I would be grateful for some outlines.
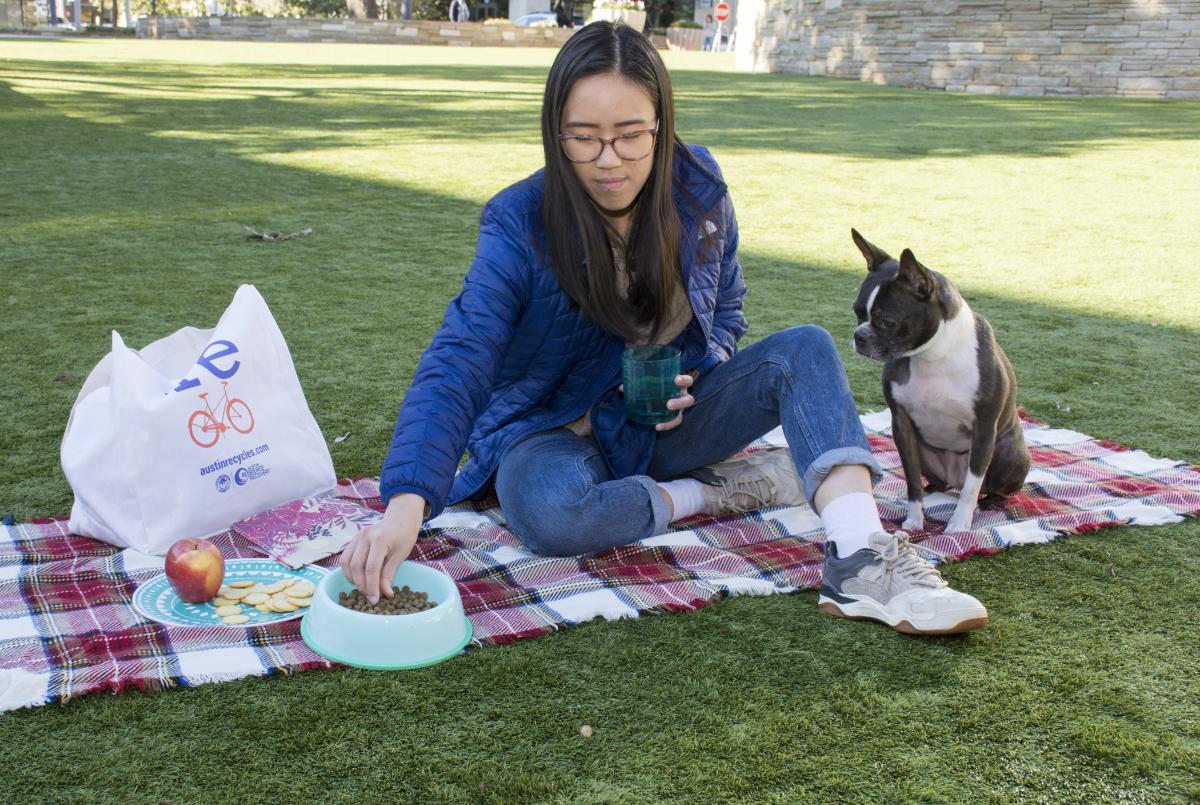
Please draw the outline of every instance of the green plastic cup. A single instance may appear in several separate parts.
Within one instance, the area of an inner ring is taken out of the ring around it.
[[[669,399],[679,396],[681,392],[674,379],[680,374],[680,353],[677,348],[663,345],[638,345],[627,347],[622,356],[622,373],[624,388],[624,401],[627,416],[630,420],[644,424],[658,424],[672,421],[679,412],[668,409],[666,404]]]

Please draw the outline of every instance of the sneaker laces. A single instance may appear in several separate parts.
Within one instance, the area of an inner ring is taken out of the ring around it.
[[[925,559],[911,543],[908,533],[897,531],[888,546],[880,555],[884,562],[884,573],[896,575],[909,581],[914,584],[935,589],[948,586],[938,570]]]
[[[721,493],[722,499],[728,502],[730,508],[733,512],[742,513],[771,505],[775,495],[775,487],[769,478],[759,477],[751,480],[739,480],[727,481],[723,479],[717,486]],[[748,499],[749,503],[742,503]]]
[[[770,463],[767,455],[760,456],[753,454],[740,459],[741,464],[737,472],[727,477],[719,475],[719,481],[715,486],[720,490],[721,496],[733,512],[741,513],[774,505],[778,494],[777,484],[764,467]],[[740,502],[748,499],[748,504]]]

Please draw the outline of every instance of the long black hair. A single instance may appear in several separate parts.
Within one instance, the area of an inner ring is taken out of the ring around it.
[[[675,135],[673,94],[669,76],[659,54],[647,37],[628,25],[598,20],[578,30],[561,48],[549,72],[542,106],[542,133],[545,156],[545,187],[543,213],[551,265],[561,288],[591,320],[612,334],[633,342],[648,330],[652,341],[669,318],[672,296],[683,282],[680,261],[680,221],[671,192],[675,148],[686,148]],[[617,74],[643,89],[655,107],[658,121],[651,172],[635,203],[630,228],[623,242],[610,231],[563,153],[558,136],[568,95],[578,79],[601,74]],[[612,249],[622,251],[629,278],[627,297],[621,295]]]

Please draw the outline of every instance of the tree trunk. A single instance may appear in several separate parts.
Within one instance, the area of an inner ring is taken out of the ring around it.
[[[379,7],[376,0],[347,0],[347,9],[351,18],[364,19],[379,19]]]

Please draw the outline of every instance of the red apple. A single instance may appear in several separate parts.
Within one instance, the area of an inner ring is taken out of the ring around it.
[[[214,597],[220,588],[225,572],[224,558],[216,546],[204,539],[186,538],[173,544],[167,554],[165,562],[165,573],[171,584],[182,599],[190,603],[203,603]]]

